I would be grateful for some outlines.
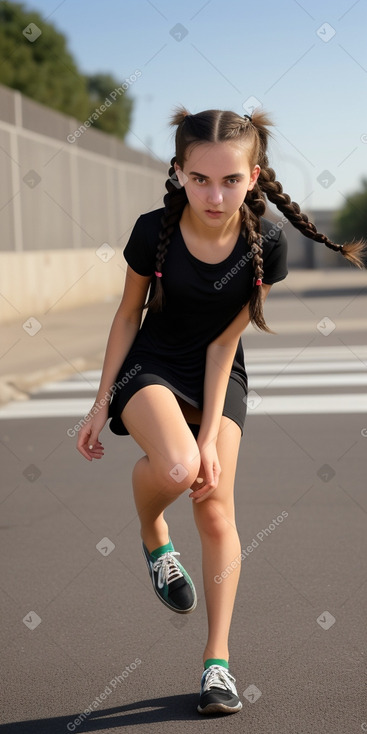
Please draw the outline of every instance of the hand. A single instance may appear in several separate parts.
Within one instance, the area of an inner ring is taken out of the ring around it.
[[[95,403],[90,412],[86,417],[86,421],[79,432],[77,443],[77,450],[89,461],[102,458],[104,454],[104,448],[102,444],[99,440],[99,434],[108,419],[108,406],[97,406]],[[95,407],[98,407],[98,411],[94,412]]]
[[[211,441],[211,442],[201,447],[199,446],[201,458],[201,463],[198,476],[191,487],[192,492],[189,496],[196,503],[202,502],[215,492],[218,485],[221,469],[218,458],[215,442]]]

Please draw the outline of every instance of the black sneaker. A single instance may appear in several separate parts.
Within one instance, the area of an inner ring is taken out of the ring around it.
[[[181,554],[173,550],[164,553],[156,559],[154,556],[150,555],[144,543],[143,544],[143,551],[148,567],[155,593],[166,606],[177,613],[189,613],[193,611],[197,604],[197,597],[194,585],[189,575],[175,557]]]
[[[224,666],[217,665],[212,665],[204,671],[201,680],[201,692],[199,704],[197,708],[198,712],[202,714],[223,713],[227,714],[234,713],[242,709],[242,704],[238,697],[235,685],[235,679]]]

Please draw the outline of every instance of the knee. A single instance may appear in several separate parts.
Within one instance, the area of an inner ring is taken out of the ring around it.
[[[233,510],[210,497],[203,502],[195,505],[195,520],[200,533],[203,533],[213,539],[220,541],[229,533],[237,532]]]
[[[155,471],[157,478],[158,486],[167,493],[176,495],[180,494],[190,487],[198,476],[200,465],[200,455],[198,450],[197,453],[193,454],[189,452],[181,452],[174,455],[168,460],[161,462]]]

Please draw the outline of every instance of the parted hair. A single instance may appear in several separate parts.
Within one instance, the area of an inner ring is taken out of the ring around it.
[[[171,125],[176,126],[175,145],[175,154],[171,161],[166,184],[167,192],[164,197],[164,206],[156,258],[156,278],[154,296],[146,305],[155,312],[161,310],[164,302],[164,291],[161,275],[163,266],[172,235],[188,201],[184,186],[180,186],[174,166],[175,162],[182,170],[185,160],[185,155],[189,146],[196,145],[204,142],[217,143],[227,141],[243,142],[249,152],[249,162],[251,171],[257,163],[260,167],[261,171],[253,189],[248,191],[240,208],[242,220],[242,233],[251,248],[254,273],[253,287],[249,302],[250,321],[263,331],[270,331],[265,322],[263,311],[261,288],[255,283],[261,281],[263,274],[263,253],[260,218],[266,211],[266,197],[283,213],[287,220],[305,236],[341,254],[350,262],[360,268],[365,268],[363,255],[366,251],[366,243],[362,240],[345,243],[341,245],[333,242],[325,235],[318,232],[315,226],[301,210],[299,205],[291,200],[290,196],[284,192],[281,183],[277,181],[275,171],[270,167],[267,152],[269,139],[271,135],[269,128],[273,123],[265,111],[255,110],[250,118],[247,114],[243,117],[231,111],[209,110],[191,115],[185,108],[181,107],[176,109],[171,119]]]

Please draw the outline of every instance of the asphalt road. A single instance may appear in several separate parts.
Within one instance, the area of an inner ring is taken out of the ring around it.
[[[175,615],[159,603],[152,589],[140,545],[139,528],[131,490],[131,470],[141,452],[130,437],[119,438],[104,428],[105,458],[88,464],[75,450],[75,439],[67,435],[91,402],[97,373],[89,372],[39,390],[27,403],[11,403],[0,410],[0,447],[2,464],[0,566],[2,691],[0,732],[15,734],[58,734],[62,732],[138,732],[142,734],[222,731],[291,734],[352,734],[367,730],[366,679],[367,601],[366,484],[367,420],[365,297],[346,294],[323,297],[269,297],[266,316],[278,335],[244,334],[252,398],[240,451],[236,485],[237,519],[244,557],[230,640],[230,666],[244,707],[232,717],[200,717],[196,712],[206,631],[199,538],[192,518],[191,501],[185,492],[167,511],[172,539],[198,590],[198,607],[191,616]]]

